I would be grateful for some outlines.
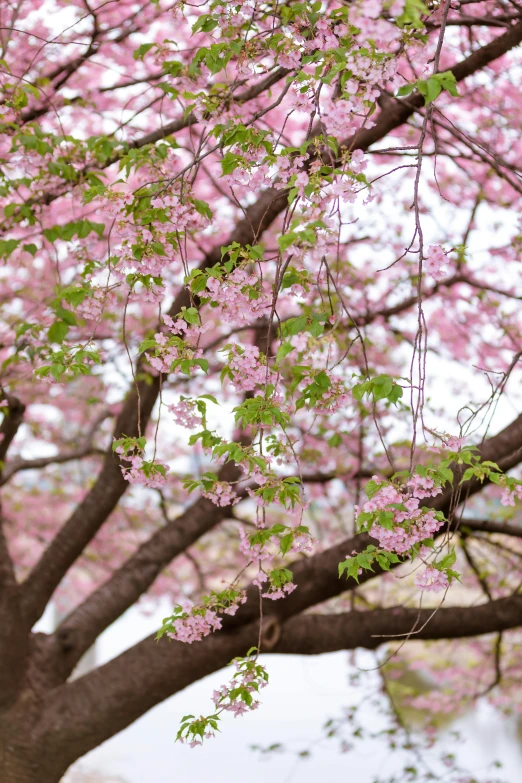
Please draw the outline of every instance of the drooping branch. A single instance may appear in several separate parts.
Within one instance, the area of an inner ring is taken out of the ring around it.
[[[219,508],[204,499],[200,499],[179,517],[160,530],[147,542],[103,585],[65,619],[56,633],[45,642],[47,654],[53,660],[58,678],[66,678],[82,655],[104,629],[128,608],[144,593],[167,564],[225,517],[229,510]],[[367,533],[354,536],[312,557],[299,560],[289,566],[298,589],[283,601],[273,603],[266,611],[280,620],[287,618],[358,586],[354,579],[338,578],[338,564],[354,551],[361,552],[374,541]],[[522,460],[522,415],[502,431],[482,444],[480,450],[483,460],[491,459],[508,469]],[[235,617],[227,619],[227,626],[236,626],[255,621],[258,614],[257,589],[253,584],[247,591],[248,600]],[[431,505],[448,513],[453,504],[452,490],[432,500]],[[461,486],[461,500],[469,497],[484,488],[480,482],[472,479]],[[476,529],[486,532],[502,532],[503,524],[482,521],[476,523]],[[455,514],[449,523],[452,530],[473,528],[473,521],[461,521]],[[361,575],[359,584],[374,578],[383,573],[376,563],[373,572],[366,571]]]
[[[47,602],[66,572],[81,553],[113,510],[127,487],[120,470],[119,461],[108,452],[98,480],[46,551],[31,573],[24,586],[24,604],[27,617],[34,621],[40,616]],[[287,207],[287,192],[271,188],[263,192],[256,202],[247,208],[245,216],[231,233],[228,244],[235,241],[242,245],[258,241],[263,232]],[[374,126],[359,132],[345,142],[343,146],[365,150],[405,122],[424,102],[422,95],[414,95],[404,100],[389,99],[379,115]],[[476,72],[517,45],[522,41],[522,21],[485,46],[476,51],[452,69],[457,82]],[[138,396],[134,388],[129,394],[114,431],[115,437],[136,435],[138,422]],[[144,427],[150,415],[159,393],[159,378],[155,377],[151,384],[140,382],[141,420]],[[175,315],[185,306],[189,306],[189,294],[184,288],[176,298],[170,312]],[[200,264],[201,269],[219,262],[221,255],[221,244],[213,249]],[[517,454],[511,465],[517,464],[519,458]]]
[[[370,544],[377,543],[365,532],[344,540],[332,547],[309,558],[303,558],[290,565],[298,588],[283,601],[273,602],[269,612],[281,619],[289,617],[356,587],[357,583],[352,579],[338,578],[338,565],[354,552],[361,552]],[[481,459],[497,462],[505,472],[522,462],[522,414],[498,434],[486,440],[479,448]],[[458,492],[458,503],[462,502],[483,489],[484,484],[473,478],[459,486],[459,468],[454,484],[437,497],[426,501],[426,505],[444,512],[450,519],[449,525],[450,531],[473,529],[474,520],[461,520],[453,511],[456,504],[455,492]],[[255,603],[256,588],[252,585],[247,592],[249,599],[232,620],[231,624],[252,621],[257,615],[258,610]],[[493,533],[502,533],[503,524],[477,520],[475,529]],[[383,573],[376,563],[373,572],[367,571],[360,575],[360,584]],[[445,527],[440,533],[447,532]],[[509,528],[509,533],[516,534]]]
[[[123,478],[118,458],[109,449],[97,481],[49,546],[24,583],[24,603],[26,615],[34,623],[41,615],[49,599],[65,574],[106,520],[128,487],[128,482]],[[157,375],[150,380],[143,380],[132,386],[114,428],[113,436],[118,439],[123,435],[134,437],[138,436],[139,424],[144,432],[159,394],[161,378]],[[264,192],[258,200],[246,210],[245,216],[232,232],[226,244],[238,243],[244,245],[254,242],[287,205],[287,193],[271,189]],[[185,307],[190,306],[190,293],[183,287],[170,308],[169,314],[174,317]],[[221,244],[215,246],[205,257],[199,267],[205,268],[219,262],[221,255]]]

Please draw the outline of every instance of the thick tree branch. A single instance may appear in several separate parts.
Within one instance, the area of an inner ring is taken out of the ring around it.
[[[137,600],[155,580],[159,573],[177,556],[181,554],[193,543],[229,515],[230,509],[215,506],[211,501],[201,498],[185,512],[162,528],[150,539],[105,583],[96,590],[62,622],[54,634],[46,640],[47,653],[58,664],[56,674],[61,681],[67,678],[83,654],[94,642],[101,632],[113,622]]]
[[[52,726],[52,732],[47,740],[50,746],[59,734],[61,747],[67,747],[72,761],[123,729],[155,705],[203,677],[221,668],[235,655],[243,655],[250,645],[257,643],[258,623],[253,622],[244,627],[218,633],[192,645],[164,640],[157,644],[151,636],[100,668],[83,677],[57,689],[50,696],[43,726]],[[397,608],[323,616],[312,615],[295,617],[282,625],[279,641],[264,652],[290,654],[317,654],[335,650],[362,647],[373,649],[393,638],[402,639],[415,628],[425,627],[411,638],[420,639],[464,638],[519,627],[522,623],[522,596],[514,596],[477,606],[441,608],[426,622],[434,611]]]
[[[393,640],[429,640],[466,638],[516,628],[522,626],[522,594],[470,607],[462,606],[438,609],[434,614],[434,609],[394,608],[363,612],[356,611],[340,614],[321,615],[311,614],[293,618],[283,625],[280,640],[272,652],[292,654],[313,655],[345,649],[354,649],[358,647],[373,649]]]
[[[522,526],[506,522],[507,523],[488,520],[479,520],[463,518],[459,523],[459,532],[465,535],[470,531],[504,535],[517,538],[522,538]]]
[[[352,579],[338,578],[338,565],[354,552],[361,552],[370,544],[377,543],[366,532],[344,540],[338,544],[312,557],[299,560],[289,566],[298,588],[283,601],[272,602],[270,613],[281,619],[289,617],[356,587],[357,583]],[[505,472],[522,461],[522,415],[500,432],[484,442],[479,449],[482,460],[496,461]],[[450,531],[473,529],[474,520],[461,520],[451,512],[456,504],[455,491],[451,486],[442,494],[430,501],[425,501],[427,505],[442,511],[450,518]],[[256,588],[252,585],[247,592],[249,600],[231,620],[231,624],[238,624],[253,620],[258,614],[256,602]],[[475,479],[466,482],[458,487],[459,470],[456,469],[455,487],[460,491],[458,502],[461,502],[482,490],[484,485]],[[477,521],[475,530],[499,534],[504,525],[485,521]],[[365,571],[360,577],[361,584],[383,573],[376,563],[373,572]],[[514,535],[517,528],[511,526],[508,531]]]
[[[63,464],[82,459],[86,457],[104,455],[106,452],[93,446],[86,446],[78,449],[48,457],[28,459],[17,458],[8,464],[0,481],[0,487],[6,483],[16,474],[20,472],[37,469],[41,469],[54,464]]]
[[[110,450],[106,454],[101,471],[94,485],[49,545],[23,584],[22,591],[24,614],[31,626],[41,616],[49,599],[65,574],[82,552],[114,509],[129,485],[123,477],[119,460]],[[133,388],[128,396],[114,429],[114,437],[120,437],[122,433],[131,436],[136,435],[138,430],[138,409],[143,429],[149,420],[159,389],[159,378],[155,377],[150,386],[142,382],[140,386],[141,391],[139,404],[137,391]]]

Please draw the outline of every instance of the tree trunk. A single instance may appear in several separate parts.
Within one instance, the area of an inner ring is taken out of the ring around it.
[[[17,709],[15,714],[4,713],[0,718],[0,783],[59,783],[68,765],[46,742],[35,741],[32,729],[36,729],[39,734],[43,734],[40,721],[34,721],[34,710],[30,709],[26,711]]]
[[[28,765],[24,762],[14,758],[5,758],[5,765],[3,759],[0,763],[0,778],[3,783],[59,783],[61,777],[39,772],[33,765]]]
[[[34,756],[34,749],[15,747],[8,742],[4,744],[4,738],[2,738],[0,748],[0,782],[5,783],[59,783],[62,777],[61,772],[49,770],[48,761],[45,757],[45,748],[41,752],[40,759],[36,760]]]

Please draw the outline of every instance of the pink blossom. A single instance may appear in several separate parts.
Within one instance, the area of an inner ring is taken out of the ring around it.
[[[501,498],[501,504],[505,506],[516,506],[516,500],[522,499],[522,485],[516,485],[513,489],[509,489],[509,487],[507,487],[503,490]]]
[[[211,296],[212,302],[220,305],[217,309],[224,321],[235,323],[245,323],[257,318],[261,317],[269,312],[271,305],[271,299],[260,287],[260,280],[255,274],[249,274],[244,268],[237,268],[224,279],[209,276],[206,286]]]
[[[445,572],[437,569],[432,566],[428,566],[425,570],[417,574],[414,581],[416,586],[423,590],[434,592],[439,592],[448,588],[449,584],[448,578]]]
[[[168,406],[168,411],[174,415],[174,421],[184,427],[191,429],[201,425],[203,419],[196,412],[197,410],[195,401],[189,400],[180,400],[179,402]]]
[[[211,489],[202,491],[202,495],[213,502],[216,506],[226,507],[238,503],[240,499],[237,494],[227,482],[215,482]]]
[[[442,280],[446,275],[446,271],[443,266],[448,260],[447,256],[443,248],[439,245],[431,245],[428,249],[424,263],[425,271],[429,274],[436,280]]]
[[[179,618],[173,621],[174,630],[166,633],[172,639],[190,644],[203,638],[216,630],[221,629],[222,621],[213,610],[208,610],[203,614],[189,614],[183,618]]]

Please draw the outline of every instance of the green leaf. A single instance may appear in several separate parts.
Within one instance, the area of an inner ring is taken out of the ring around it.
[[[65,371],[65,367],[63,364],[59,363],[54,364],[54,362],[51,366],[50,371],[51,375],[55,378],[55,380],[59,381],[61,376],[64,372]]]
[[[199,314],[198,310],[194,307],[190,307],[182,310],[182,316],[185,321],[190,324],[199,324]]]
[[[355,579],[355,581],[359,582],[359,566],[355,557],[351,557],[342,563],[339,563],[338,569],[339,575],[339,579],[346,571],[346,577]]]
[[[404,97],[409,95],[414,91],[415,87],[415,83],[410,83],[412,84],[407,84],[400,87],[397,93],[398,97]]]
[[[196,199],[193,199],[193,203],[198,213],[212,220],[213,214],[212,210],[207,202]]]
[[[207,373],[209,368],[209,364],[208,360],[201,358],[194,360],[194,364],[199,366],[205,373]]]
[[[202,14],[192,27],[192,32],[194,34],[201,30],[203,32],[210,32],[218,26],[218,22],[209,14]]]
[[[133,53],[133,58],[136,60],[143,60],[145,56],[155,45],[154,43],[144,43],[137,48]]]
[[[199,399],[207,399],[214,403],[214,404],[219,405],[219,403],[216,398],[212,395],[208,394],[204,394],[199,396]]]
[[[435,564],[438,569],[443,570],[450,568],[456,561],[457,557],[454,548],[453,550],[441,560]]]
[[[424,25],[421,19],[421,15],[425,16],[429,14],[429,11],[425,4],[420,0],[405,0],[405,2],[402,13],[396,18],[396,23],[400,28],[423,29]]]
[[[50,341],[56,343],[60,344],[63,342],[69,331],[69,325],[63,321],[55,321],[51,326],[48,331],[48,336]]]

